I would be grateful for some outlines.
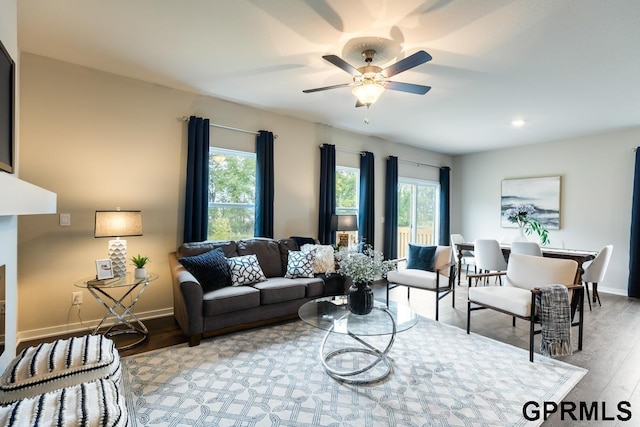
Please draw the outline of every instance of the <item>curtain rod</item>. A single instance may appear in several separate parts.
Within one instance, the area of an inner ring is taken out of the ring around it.
[[[257,135],[259,135],[259,132],[255,131],[248,130],[232,127],[231,127],[210,122],[209,126],[228,130],[246,133]],[[189,121],[189,117],[183,115],[182,120],[185,122]],[[274,139],[278,139],[278,135],[274,135]]]
[[[418,167],[422,166],[431,167],[439,169],[442,167],[440,166],[439,166],[428,164],[412,161],[405,160],[401,159],[398,159],[399,162],[401,162],[418,166]]]
[[[364,156],[366,152],[362,151],[357,151],[339,148],[336,147],[335,150],[337,151],[354,154],[358,154]],[[324,144],[320,144],[319,147],[322,148]]]

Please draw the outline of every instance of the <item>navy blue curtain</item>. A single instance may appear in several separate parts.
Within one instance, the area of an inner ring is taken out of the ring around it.
[[[208,210],[209,153],[209,134],[210,128],[208,119],[191,116],[188,123],[188,146],[187,158],[184,226],[183,239],[184,243],[203,241],[207,239]]]
[[[450,246],[450,168],[445,166],[440,168],[440,174],[439,178],[440,182],[440,205],[439,216],[440,220],[439,235],[439,245],[446,246]]]
[[[373,247],[374,243],[375,216],[374,205],[374,154],[370,152],[362,152],[360,162],[360,183],[359,218],[359,228],[360,238],[368,245]]]
[[[640,298],[640,146],[635,149],[635,167],[633,191],[632,201],[631,224],[629,260],[628,297]]]
[[[320,148],[321,152],[320,175],[319,215],[318,232],[318,240],[323,244],[334,244],[336,240],[335,235],[335,231],[331,231],[331,219],[335,211],[336,204],[335,199],[335,146],[330,144],[323,144]]]
[[[394,156],[388,156],[386,163],[385,196],[384,242],[383,247],[383,254],[385,259],[393,259],[397,258],[398,205],[398,158]]]
[[[264,237],[273,238],[274,212],[274,137],[272,132],[260,130],[256,140],[256,199],[255,212],[254,237]]]

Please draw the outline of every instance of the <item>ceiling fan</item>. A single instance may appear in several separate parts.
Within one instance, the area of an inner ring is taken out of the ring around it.
[[[369,106],[376,102],[379,96],[387,89],[422,95],[426,94],[432,88],[428,86],[393,81],[389,80],[390,77],[427,62],[432,59],[431,55],[421,50],[383,69],[372,64],[376,51],[372,49],[367,49],[362,52],[366,65],[358,68],[354,67],[341,58],[335,55],[326,55],[322,57],[324,59],[352,75],[353,82],[305,90],[304,93],[309,93],[345,87],[353,87],[352,93],[357,97],[356,107]]]

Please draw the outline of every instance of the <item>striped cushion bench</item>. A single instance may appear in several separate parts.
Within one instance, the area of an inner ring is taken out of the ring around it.
[[[4,405],[23,399],[71,386],[100,379],[109,379],[119,386],[121,371],[120,361],[118,352],[113,341],[101,335],[87,335],[42,344],[24,349],[17,357],[12,360],[0,379],[0,405]]]
[[[93,382],[84,383],[50,392],[15,402],[8,406],[0,406],[0,425],[7,426],[31,426],[35,427],[56,426],[93,426],[116,427],[129,425],[128,416],[123,397],[119,392],[118,387],[113,381],[101,379]]]

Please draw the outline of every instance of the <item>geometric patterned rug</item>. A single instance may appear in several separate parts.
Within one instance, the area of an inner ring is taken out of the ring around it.
[[[464,330],[421,317],[416,326],[398,334],[389,355],[393,360],[393,371],[386,379],[371,385],[355,385],[338,382],[326,374],[319,360],[319,349],[325,332],[298,321],[254,329],[203,340],[199,346],[189,347],[185,344],[123,358],[123,390],[133,426],[379,426],[520,426],[539,425],[543,421],[529,422],[522,415],[523,404],[528,401],[560,401],[586,373],[585,369],[536,354],[534,363],[528,362],[528,351],[475,334],[467,335]]]

